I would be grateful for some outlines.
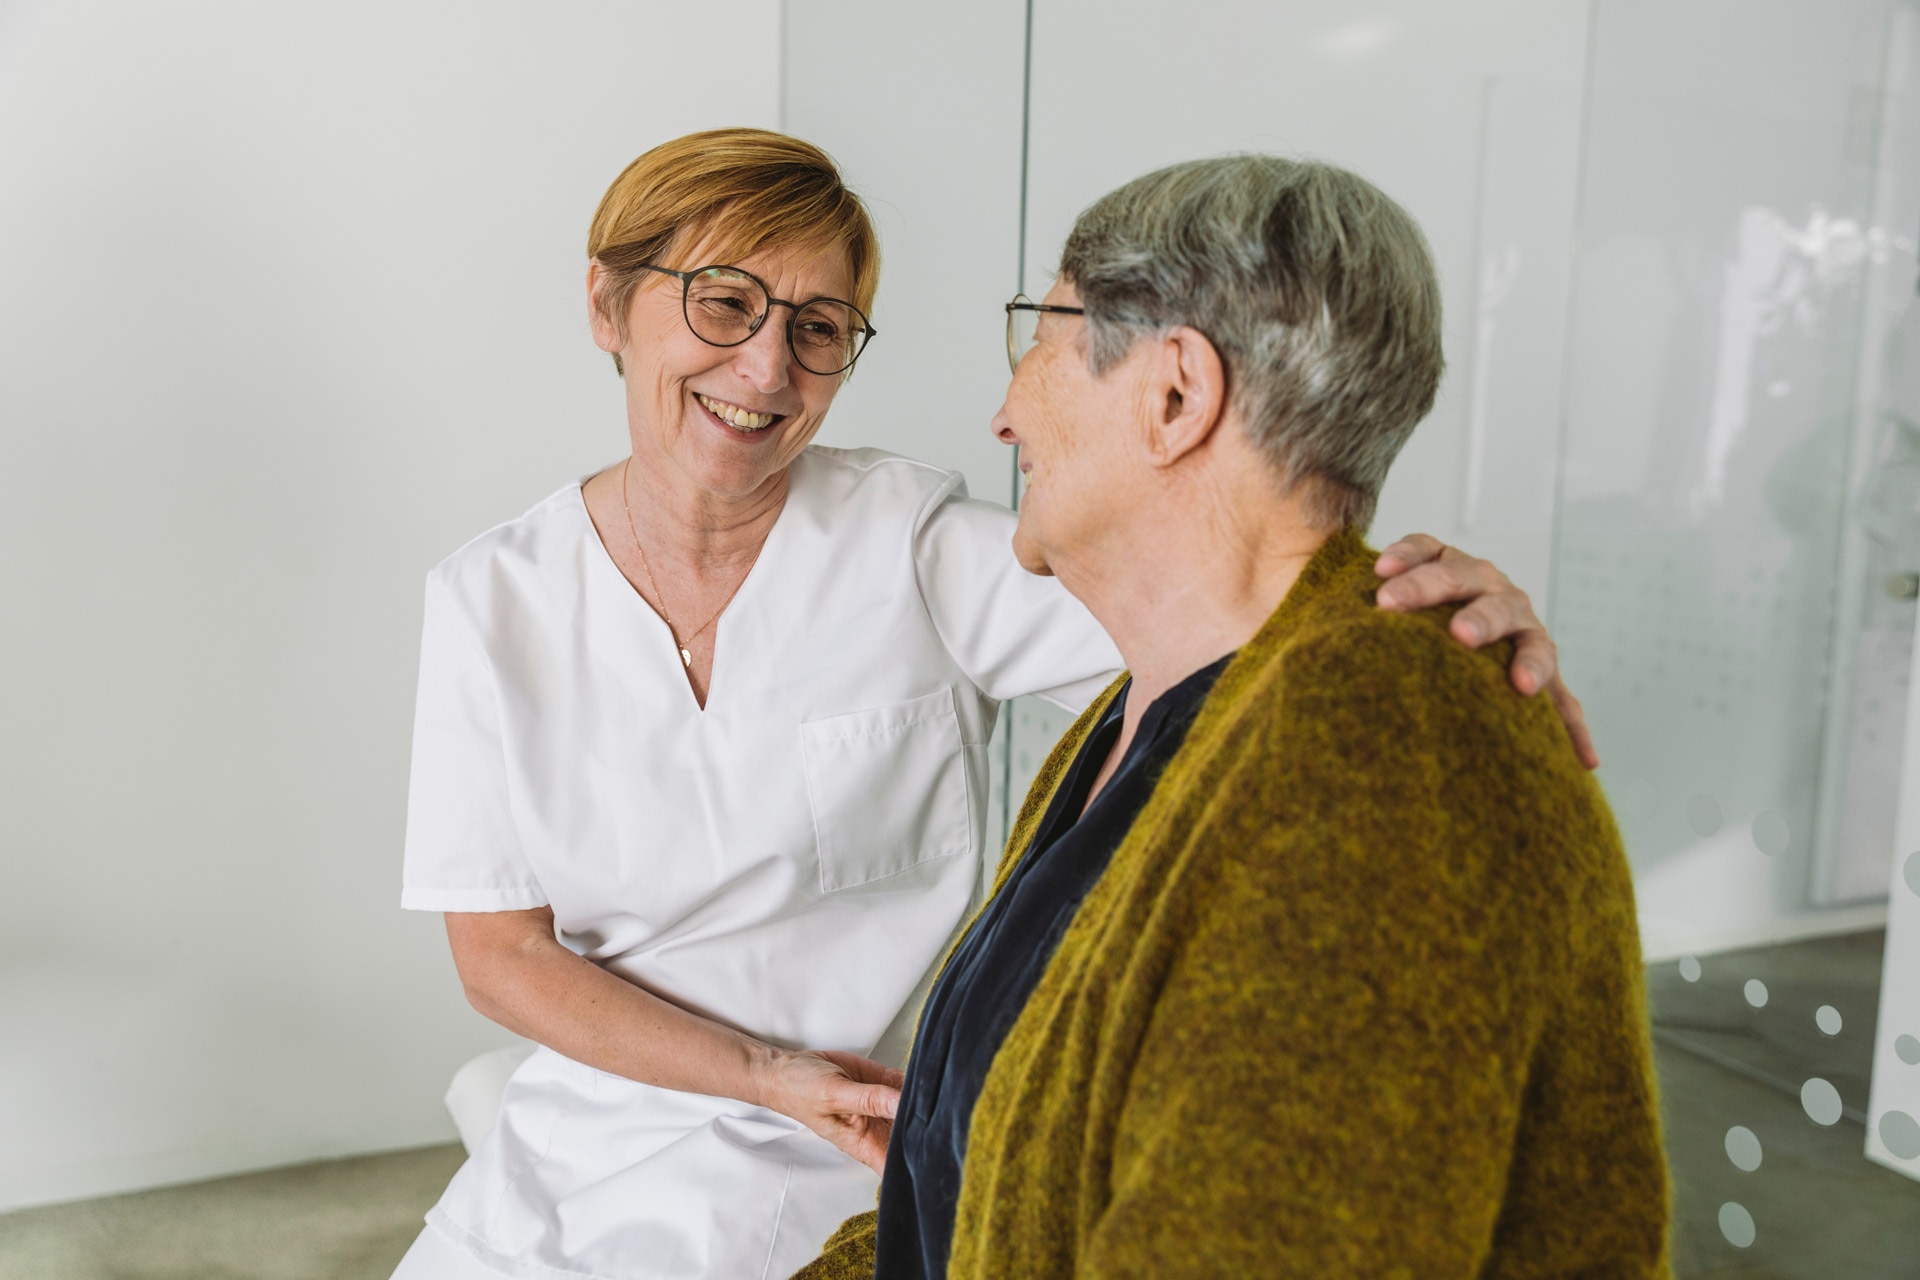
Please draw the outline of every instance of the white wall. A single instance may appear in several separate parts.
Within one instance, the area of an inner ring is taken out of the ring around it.
[[[613,370],[587,339],[581,295],[586,221],[618,168],[648,146],[698,127],[777,123],[780,25],[777,0],[527,4],[348,0],[298,7],[217,0],[18,0],[0,7],[0,667],[0,1209],[343,1152],[452,1139],[438,1096],[463,1057],[506,1038],[461,1002],[437,918],[396,908],[421,583],[427,567],[465,540],[623,450],[623,423]],[[728,50],[724,83],[697,72],[686,54],[700,47]]]
[[[1011,500],[1011,451],[991,436],[989,426],[1008,384],[1003,305],[1017,289],[1024,0],[976,0],[966,5],[911,6],[867,0],[788,0],[784,128],[831,151],[872,210],[882,239],[883,271],[873,319],[879,333],[839,398],[819,440],[829,444],[879,445],[966,473],[972,495],[1005,503]]]

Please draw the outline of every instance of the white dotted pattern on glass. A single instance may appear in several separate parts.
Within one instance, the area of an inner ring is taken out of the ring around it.
[[[1700,962],[1696,957],[1687,956],[1680,959],[1678,963],[1678,971],[1683,980],[1689,983],[1696,983],[1701,979],[1702,971]]]
[[[1768,1002],[1769,994],[1765,983],[1758,979],[1749,979],[1744,986],[1743,993],[1747,1002],[1756,1009],[1763,1008]]]
[[[1920,1065],[1920,1040],[1911,1035],[1902,1034],[1896,1037],[1894,1044],[1895,1052],[1901,1061],[1909,1065]]]
[[[1704,838],[1716,834],[1722,826],[1723,817],[1720,804],[1712,796],[1701,793],[1690,797],[1686,805],[1686,814],[1688,822],[1695,834]]]
[[[1734,1126],[1728,1130],[1724,1142],[1726,1153],[1731,1163],[1743,1172],[1753,1172],[1760,1167],[1763,1157],[1762,1146],[1756,1134],[1745,1126]]]
[[[1900,1110],[1889,1110],[1881,1115],[1878,1130],[1882,1142],[1891,1154],[1902,1160],[1912,1160],[1920,1157],[1920,1124],[1910,1115]]]
[[[1769,856],[1778,856],[1786,852],[1791,843],[1791,831],[1786,819],[1779,813],[1765,810],[1754,819],[1751,830],[1753,842],[1760,851]]]
[[[1843,1113],[1842,1101],[1836,1087],[1823,1078],[1815,1077],[1807,1080],[1802,1086],[1801,1097],[1803,1108],[1810,1119],[1823,1126],[1831,1126],[1839,1121]]]
[[[1815,1021],[1818,1028],[1827,1036],[1837,1036],[1843,1028],[1843,1019],[1838,1010],[1830,1005],[1823,1005],[1815,1012]]]
[[[1907,857],[1903,865],[1903,877],[1908,889],[1920,896],[1920,852],[1914,852]]]
[[[1752,1245],[1756,1237],[1755,1223],[1750,1212],[1737,1202],[1727,1202],[1721,1206],[1718,1219],[1721,1232],[1728,1242],[1738,1248],[1746,1248]]]

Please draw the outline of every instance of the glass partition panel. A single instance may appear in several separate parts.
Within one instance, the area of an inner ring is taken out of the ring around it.
[[[1900,542],[1919,491],[1909,441],[1886,427],[1884,364],[1914,289],[1913,129],[1907,111],[1912,12],[1886,0],[1598,1],[1592,31],[1551,615],[1571,683],[1585,696],[1636,875],[1676,1191],[1675,1265],[1678,1275],[1911,1276],[1920,1221],[1920,1162],[1864,1155],[1890,869],[1913,630],[1912,544]]]

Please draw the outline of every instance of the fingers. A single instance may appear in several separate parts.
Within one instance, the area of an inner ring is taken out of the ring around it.
[[[882,1172],[891,1136],[892,1122],[868,1117],[834,1115],[808,1127],[846,1154],[866,1165],[876,1173]]]
[[[1473,649],[1509,637],[1515,641],[1516,653],[1511,669],[1514,686],[1529,697],[1547,686],[1557,673],[1557,649],[1534,610],[1530,598],[1491,563],[1447,547],[1440,558],[1413,568],[1377,589],[1376,598],[1381,607],[1396,611],[1411,611],[1459,601],[1464,605],[1449,623],[1449,631],[1462,643]]]
[[[853,1054],[803,1051],[784,1054],[778,1059],[785,1080],[774,1100],[763,1103],[794,1119],[878,1173],[882,1171],[900,1096],[901,1072]]]
[[[1412,611],[1446,603],[1474,601],[1487,596],[1517,595],[1524,601],[1525,597],[1495,565],[1450,547],[1443,547],[1438,556],[1406,569],[1376,590],[1376,600],[1381,606],[1396,611]]]
[[[819,1098],[821,1110],[830,1114],[869,1117],[890,1120],[896,1115],[900,1093],[898,1087],[885,1084],[860,1082],[841,1077],[823,1079]]]
[[[1509,670],[1510,681],[1519,692],[1530,697],[1551,685],[1558,678],[1557,647],[1549,635],[1536,621],[1528,628],[1514,631],[1515,654]],[[1460,615],[1455,615],[1454,624],[1458,624]],[[1459,638],[1457,626],[1452,632]]]
[[[1413,533],[1384,549],[1374,569],[1385,580],[1375,593],[1379,607],[1393,611],[1411,612],[1447,603],[1464,603],[1448,624],[1451,635],[1472,649],[1511,636],[1516,647],[1508,676],[1516,690],[1528,696],[1547,690],[1580,760],[1587,769],[1597,769],[1600,760],[1581,704],[1558,674],[1557,647],[1533,609],[1531,599],[1492,564],[1445,545],[1429,535]]]
[[[828,1050],[818,1052],[818,1056],[824,1058],[836,1066],[850,1078],[859,1081],[883,1084],[898,1089],[904,1084],[904,1073],[877,1061],[844,1051]]]
[[[1557,670],[1557,650],[1525,594],[1509,584],[1503,590],[1478,596],[1459,610],[1449,622],[1449,633],[1468,647],[1475,648],[1506,638],[1513,638],[1518,651],[1523,651],[1530,661],[1544,661],[1536,669],[1537,683],[1525,693],[1538,692]]]
[[[1549,694],[1565,725],[1578,757],[1588,770],[1599,768],[1600,759],[1580,702],[1560,677],[1555,676],[1548,687]]]
[[[884,1175],[885,1160],[889,1146],[892,1126],[890,1122],[870,1120],[858,1122],[858,1130],[850,1134],[849,1141],[841,1148],[879,1175]]]
[[[1445,549],[1445,544],[1430,535],[1416,533],[1400,539],[1383,550],[1376,562],[1375,571],[1381,577],[1392,578],[1416,566],[1437,559]]]

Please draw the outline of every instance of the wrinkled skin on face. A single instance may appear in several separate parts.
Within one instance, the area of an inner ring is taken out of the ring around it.
[[[787,467],[817,433],[843,380],[841,375],[819,375],[803,369],[794,359],[785,334],[790,311],[777,305],[755,336],[735,347],[715,347],[697,338],[683,319],[681,282],[649,272],[630,298],[625,340],[597,309],[590,314],[597,346],[621,357],[625,372],[625,395],[636,463],[677,488],[685,486],[724,504],[739,504],[783,490]],[[844,248],[767,248],[733,263],[763,280],[774,296],[803,302],[819,296],[846,298],[852,294],[852,272]],[[709,264],[702,244],[669,253],[666,265],[686,270]],[[597,282],[597,266],[589,278],[590,288]]]
[[[1130,434],[1141,419],[1139,380],[1130,375],[1131,357],[1097,378],[1088,369],[1085,318],[1041,312],[1035,332],[1035,345],[1019,365],[993,426],[997,438],[1018,448],[1019,465],[1028,485],[1021,499],[1014,547],[1020,564],[1031,573],[1050,575],[1092,543],[1138,476],[1138,467],[1130,464]],[[1046,305],[1080,306],[1071,281],[1059,281],[1042,299]]]

